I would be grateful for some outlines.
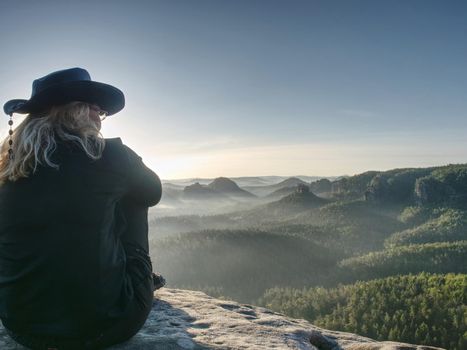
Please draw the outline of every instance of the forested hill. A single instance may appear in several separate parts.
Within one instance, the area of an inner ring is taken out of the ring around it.
[[[467,203],[467,164],[459,164],[440,167],[395,169],[382,172],[370,171],[350,177],[346,177],[332,182],[331,187],[332,194],[343,198],[347,198],[351,197],[356,198],[364,197],[368,200],[383,203],[415,204],[430,205],[445,205],[465,207]]]
[[[449,165],[440,167],[370,171],[354,176],[335,180],[323,179],[306,184],[299,183],[292,187],[287,183],[281,188],[255,188],[256,197],[252,197],[245,207],[235,205],[234,210],[217,215],[194,215],[157,218],[151,222],[151,248],[155,268],[165,275],[171,287],[201,290],[217,297],[231,298],[238,301],[264,305],[292,316],[298,316],[335,330],[352,332],[382,340],[392,340],[444,347],[451,350],[463,350],[467,348],[467,205],[467,165]]]
[[[306,289],[275,288],[267,291],[260,302],[268,307],[295,317],[304,318],[321,327],[361,334],[374,338],[398,341],[409,341],[429,345],[439,346],[451,350],[463,350],[467,348],[466,310],[467,298],[467,275],[433,275],[423,273],[419,275],[398,276],[358,283],[331,289],[318,288]]]

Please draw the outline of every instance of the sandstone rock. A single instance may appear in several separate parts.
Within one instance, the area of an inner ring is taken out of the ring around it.
[[[153,305],[153,309],[145,325],[136,336],[124,343],[112,347],[111,350],[156,350],[245,349],[290,349],[331,350],[418,350],[441,349],[433,347],[407,344],[393,342],[380,342],[353,334],[326,330],[315,326],[304,320],[293,319],[267,309],[213,298],[201,292],[163,288],[157,292]],[[5,330],[0,326],[0,350],[25,350],[6,335]]]

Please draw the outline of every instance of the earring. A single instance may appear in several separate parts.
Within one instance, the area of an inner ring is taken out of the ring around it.
[[[13,114],[12,112],[9,116],[9,122],[8,120],[9,130],[9,137],[8,144],[9,142],[8,157],[11,161],[14,158],[12,146],[13,144],[12,136],[13,134],[13,130],[12,128],[13,122],[12,118]]]

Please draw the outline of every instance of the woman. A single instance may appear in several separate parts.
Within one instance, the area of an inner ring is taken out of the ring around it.
[[[9,334],[18,342],[33,349],[98,349],[129,339],[142,327],[151,309],[154,289],[164,284],[163,279],[153,274],[149,256],[147,212],[148,207],[156,205],[161,197],[161,184],[157,175],[144,165],[140,157],[118,139],[104,139],[100,137],[101,118],[119,112],[124,106],[124,94],[118,89],[109,85],[92,81],[86,69],[74,68],[52,73],[33,82],[32,94],[30,100],[10,100],[4,106],[5,113],[10,116],[10,132],[2,147],[0,162],[0,317]],[[13,113],[29,114],[13,132],[11,117]]]

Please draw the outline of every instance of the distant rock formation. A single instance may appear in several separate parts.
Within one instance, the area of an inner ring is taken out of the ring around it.
[[[277,188],[287,187],[292,186],[296,186],[300,184],[306,185],[308,184],[304,181],[300,179],[295,177],[291,177],[275,185],[273,185]]]
[[[279,206],[287,207],[290,210],[305,209],[317,207],[326,204],[328,201],[325,199],[317,196],[311,192],[308,186],[303,184],[300,184],[296,187],[294,192],[284,197],[278,201],[269,204],[270,207]]]
[[[183,189],[183,197],[186,199],[194,199],[198,200],[207,199],[227,200],[232,199],[251,199],[257,197],[249,192],[242,189],[233,181],[227,178],[223,177],[217,178],[207,185],[204,185],[197,182],[191,185],[187,186]]]
[[[368,171],[354,176],[348,177],[343,177],[339,179],[332,182],[331,186],[331,190],[334,196],[339,196],[352,197],[357,198],[362,197],[367,188],[374,176],[380,173],[376,171]]]
[[[293,319],[267,309],[214,298],[200,292],[172,289],[163,289],[157,292],[153,304],[153,309],[141,331],[127,342],[108,348],[116,350],[158,350],[162,349],[181,350],[206,350],[253,349],[258,350],[281,349],[338,350],[434,350],[439,348],[394,342],[380,342],[353,334],[326,330],[315,326],[304,320]],[[27,350],[8,337],[3,327],[0,327],[0,349],[5,350]]]
[[[307,193],[311,192],[309,186],[299,183],[301,184],[295,185],[297,186],[284,187],[277,190],[266,196],[265,198],[275,199],[279,199],[287,196],[294,193]]]
[[[257,197],[249,192],[240,188],[234,181],[225,177],[220,177],[213,180],[208,186],[211,189],[217,192],[225,194],[236,197],[241,197],[250,198]]]
[[[183,189],[183,197],[186,199],[194,199],[198,200],[207,199],[227,199],[228,197],[221,193],[211,188],[206,185],[202,185],[198,182],[194,183],[194,184],[187,186]]]
[[[418,178],[415,184],[415,199],[418,205],[437,205],[446,204],[454,206],[462,205],[465,206],[467,195],[465,189],[465,184],[462,184],[464,188],[460,190],[456,189],[455,186],[432,177]]]
[[[303,193],[301,194],[308,193],[310,192],[310,188],[306,185],[302,184],[298,184],[296,190],[297,193]]]
[[[299,184],[305,185],[309,185],[304,181],[296,177],[292,177],[284,180],[276,184],[265,186],[249,186],[243,187],[247,190],[258,196],[265,197],[275,192],[284,188],[291,188],[295,189]]]
[[[318,180],[310,183],[310,190],[314,193],[318,193],[316,194],[323,193],[327,193],[332,191],[332,182],[328,179],[320,179]]]

